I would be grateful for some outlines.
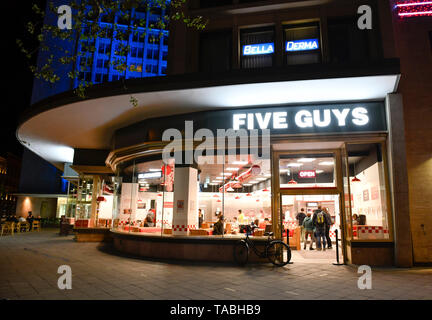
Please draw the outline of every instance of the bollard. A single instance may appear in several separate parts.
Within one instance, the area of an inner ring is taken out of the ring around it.
[[[336,240],[336,258],[337,262],[335,263],[332,264],[334,265],[343,265],[343,263],[339,263],[339,244],[338,233],[338,229],[335,230]]]
[[[291,247],[290,248],[289,238],[289,229],[287,228],[286,230],[287,244],[290,249]],[[293,264],[293,262],[291,261],[287,264]]]

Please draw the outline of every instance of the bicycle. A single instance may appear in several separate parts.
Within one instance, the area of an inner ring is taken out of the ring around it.
[[[250,231],[253,230],[249,225],[246,231],[246,238],[240,240],[235,244],[234,249],[234,259],[237,264],[244,266],[248,262],[249,254],[249,248],[251,247],[255,254],[261,258],[267,258],[272,263],[276,266],[282,267],[289,263],[291,259],[291,251],[289,246],[280,240],[273,239],[273,232],[266,233],[268,236],[267,241],[265,245],[265,249],[262,253],[257,249],[253,241],[249,237]]]

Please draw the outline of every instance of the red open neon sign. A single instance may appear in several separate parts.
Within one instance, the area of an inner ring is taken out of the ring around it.
[[[314,170],[303,170],[299,171],[299,177],[302,178],[315,178],[316,176],[316,171]]]
[[[431,1],[412,0],[414,1],[398,1],[395,6],[397,8],[397,12],[399,17],[403,17],[428,16],[432,16],[432,1]]]

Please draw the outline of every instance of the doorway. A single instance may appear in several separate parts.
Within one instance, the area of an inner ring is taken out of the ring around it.
[[[293,248],[292,252],[293,260],[302,263],[325,263],[330,264],[336,261],[336,255],[339,254],[339,261],[343,261],[343,250],[340,239],[341,231],[341,220],[339,194],[289,195],[281,194],[280,206],[283,227],[285,236],[286,233],[290,238],[290,244]],[[303,220],[313,219],[314,214],[319,210],[324,210],[329,213],[331,222],[328,234],[324,239],[320,240],[321,248],[326,250],[318,250],[317,242],[312,239],[311,235],[308,235],[306,240],[305,229],[301,227]],[[335,246],[340,246],[337,250]],[[324,246],[323,240],[326,242]]]
[[[330,264],[337,261],[337,255],[341,263],[345,263],[344,228],[345,209],[343,200],[344,196],[342,161],[342,150],[343,142],[338,149],[272,151],[272,165],[274,174],[272,180],[273,200],[273,219],[278,222],[275,226],[275,231],[283,240],[289,241],[293,256],[293,262],[310,263],[321,263]],[[302,212],[311,218],[319,211],[325,209],[329,213],[331,222],[328,234],[330,238],[332,249],[328,249],[328,243],[323,251],[323,240],[321,240],[321,251],[317,250],[317,241],[311,245],[314,250],[310,250],[310,237],[305,244],[304,234],[297,215]],[[336,233],[339,237],[336,242]]]

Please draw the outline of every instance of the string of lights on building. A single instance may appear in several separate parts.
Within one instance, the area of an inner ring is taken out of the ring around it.
[[[397,2],[395,6],[396,9],[399,17],[405,18],[409,17],[428,16],[432,16],[432,1],[420,1],[416,0],[418,1],[407,1]]]

